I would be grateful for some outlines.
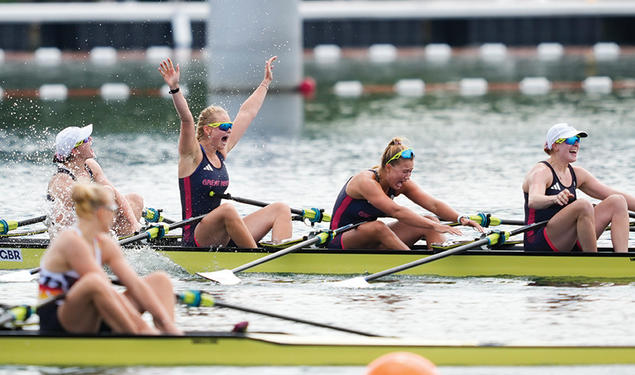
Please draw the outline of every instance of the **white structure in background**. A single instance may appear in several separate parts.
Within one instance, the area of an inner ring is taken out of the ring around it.
[[[620,47],[615,43],[596,43],[593,47],[593,51],[595,58],[599,61],[613,61],[618,59],[620,54]]]
[[[68,95],[68,88],[63,84],[45,84],[39,87],[39,96],[41,100],[48,101],[63,101],[67,99]]]
[[[452,53],[451,47],[448,44],[441,43],[437,44],[428,44],[425,48],[425,56],[426,60],[432,63],[439,64],[443,64],[450,60]]]
[[[540,43],[537,47],[538,58],[543,61],[556,61],[562,58],[563,54],[563,46],[559,43]]]
[[[4,97],[4,89],[3,91],[2,87],[0,87],[0,101],[2,101]]]
[[[412,97],[420,97],[424,95],[425,91],[425,84],[423,80],[419,79],[401,79],[394,85],[393,89],[398,95]]]
[[[3,49],[0,49],[0,64],[2,64],[3,63],[5,58],[5,54]]]
[[[192,41],[192,34],[191,21],[188,15],[183,11],[178,11],[172,19],[172,30],[176,61],[182,63],[187,63],[191,57]]]
[[[60,49],[53,47],[42,47],[35,50],[34,57],[36,63],[40,65],[47,66],[56,66],[60,64],[62,59],[62,54]]]
[[[149,63],[158,65],[161,61],[167,58],[172,58],[172,52],[173,52],[171,48],[166,46],[150,46],[146,51],[146,59]]]
[[[363,91],[363,86],[361,82],[357,81],[341,81],[336,83],[334,87],[334,91],[335,95],[342,97],[358,97],[362,95]]]
[[[461,96],[481,96],[486,94],[488,89],[488,84],[486,80],[482,78],[463,78],[459,83],[459,91]]]
[[[528,95],[543,95],[549,93],[551,89],[551,82],[544,77],[526,77],[521,81],[519,85],[519,89],[523,94]]]
[[[498,43],[486,43],[481,46],[479,50],[480,58],[484,61],[490,63],[496,63],[504,61],[507,55],[507,48],[504,44]]]
[[[604,76],[594,76],[586,78],[583,82],[582,86],[586,93],[591,94],[610,94],[612,90],[612,82],[611,78]]]
[[[117,60],[117,51],[112,47],[95,47],[89,52],[90,60],[93,64],[103,66],[112,65],[116,64]]]
[[[295,90],[301,82],[303,73],[302,40],[302,21],[298,9],[300,0],[231,0],[209,0],[210,10],[207,25],[207,49],[212,57],[208,61],[208,76],[209,86],[213,91],[232,90],[251,91],[262,80],[265,60],[274,55],[278,56],[278,60],[275,64],[274,77],[271,88],[276,88],[286,91]]]
[[[100,90],[100,94],[103,99],[107,101],[114,100],[118,100],[120,101],[127,100],[130,94],[130,89],[126,84],[120,83],[106,83],[101,86]]]
[[[394,62],[397,57],[397,49],[394,45],[390,44],[374,44],[369,47],[368,51],[368,55],[371,62],[376,63],[387,63]]]
[[[325,44],[321,45],[317,45],[313,50],[314,56],[315,61],[319,64],[332,64],[336,63],[340,60],[341,56],[341,48],[334,44]]]

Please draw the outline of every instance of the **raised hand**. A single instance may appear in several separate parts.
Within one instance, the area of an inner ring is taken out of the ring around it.
[[[273,63],[277,58],[277,56],[273,56],[266,61],[264,76],[263,81],[264,81],[268,84],[272,81],[273,77],[272,71],[273,67]]]
[[[180,68],[178,63],[175,68],[170,58],[166,60],[168,61],[164,60],[160,63],[158,70],[161,75],[166,83],[171,89],[175,89],[179,87],[180,75]]]

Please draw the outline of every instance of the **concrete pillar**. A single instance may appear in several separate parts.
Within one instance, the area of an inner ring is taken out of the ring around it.
[[[239,90],[251,90],[259,84],[263,76],[265,62],[268,57],[276,55],[280,58],[275,62],[273,87],[284,91],[295,89],[302,79],[302,32],[299,11],[299,0],[210,0],[210,13],[207,25],[208,74],[209,86],[212,91]]]

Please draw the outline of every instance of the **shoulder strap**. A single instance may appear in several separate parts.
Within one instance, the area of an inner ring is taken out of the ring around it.
[[[60,174],[60,173],[69,175],[72,179],[72,180],[76,181],[76,178],[72,172],[68,169],[62,166],[58,165],[57,171],[56,174]],[[91,175],[92,177],[92,174]]]

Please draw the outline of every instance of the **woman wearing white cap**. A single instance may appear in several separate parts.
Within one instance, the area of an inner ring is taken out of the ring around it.
[[[549,250],[566,252],[576,250],[588,252],[597,252],[597,239],[611,223],[611,237],[615,252],[628,252],[629,226],[628,209],[635,210],[635,197],[618,191],[601,183],[589,171],[570,164],[576,161],[580,146],[580,139],[587,137],[586,131],[579,131],[564,122],[551,127],[547,133],[544,150],[549,156],[548,160],[542,161],[533,167],[525,178],[522,187],[525,199],[525,220],[527,224],[548,220],[547,225],[537,230],[526,232],[524,241],[525,249],[531,251]],[[577,199],[576,192],[578,188],[588,195],[602,201],[595,206],[587,200]]]
[[[118,235],[128,235],[140,229],[139,219],[143,208],[143,198],[139,195],[134,193],[126,195],[119,193],[106,177],[100,166],[94,158],[95,154],[92,148],[92,124],[82,127],[68,127],[57,133],[55,146],[56,150],[53,160],[57,165],[57,170],[49,182],[47,192],[47,200],[50,204],[47,223],[49,228],[49,234],[52,239],[60,230],[70,226],[76,222],[76,217],[71,196],[71,188],[76,181],[93,181],[110,188],[114,192],[116,202],[119,207],[116,213],[113,228]]]
[[[292,230],[290,209],[286,204],[278,202],[271,204],[252,213],[243,219],[230,203],[221,203],[221,197],[230,183],[225,161],[229,153],[237,144],[261,108],[273,77],[272,70],[276,56],[266,60],[263,80],[241,106],[233,122],[225,108],[213,105],[202,110],[196,124],[183,94],[179,87],[180,75],[179,66],[174,67],[171,60],[162,61],[158,69],[169,88],[173,98],[173,102],[181,121],[178,145],[178,174],[183,219],[203,215],[207,215],[198,223],[183,227],[183,243],[187,246],[198,246],[205,247],[221,245],[226,247],[232,240],[235,245],[245,248],[256,248],[257,242],[271,230],[273,242],[279,242],[291,236]]]

